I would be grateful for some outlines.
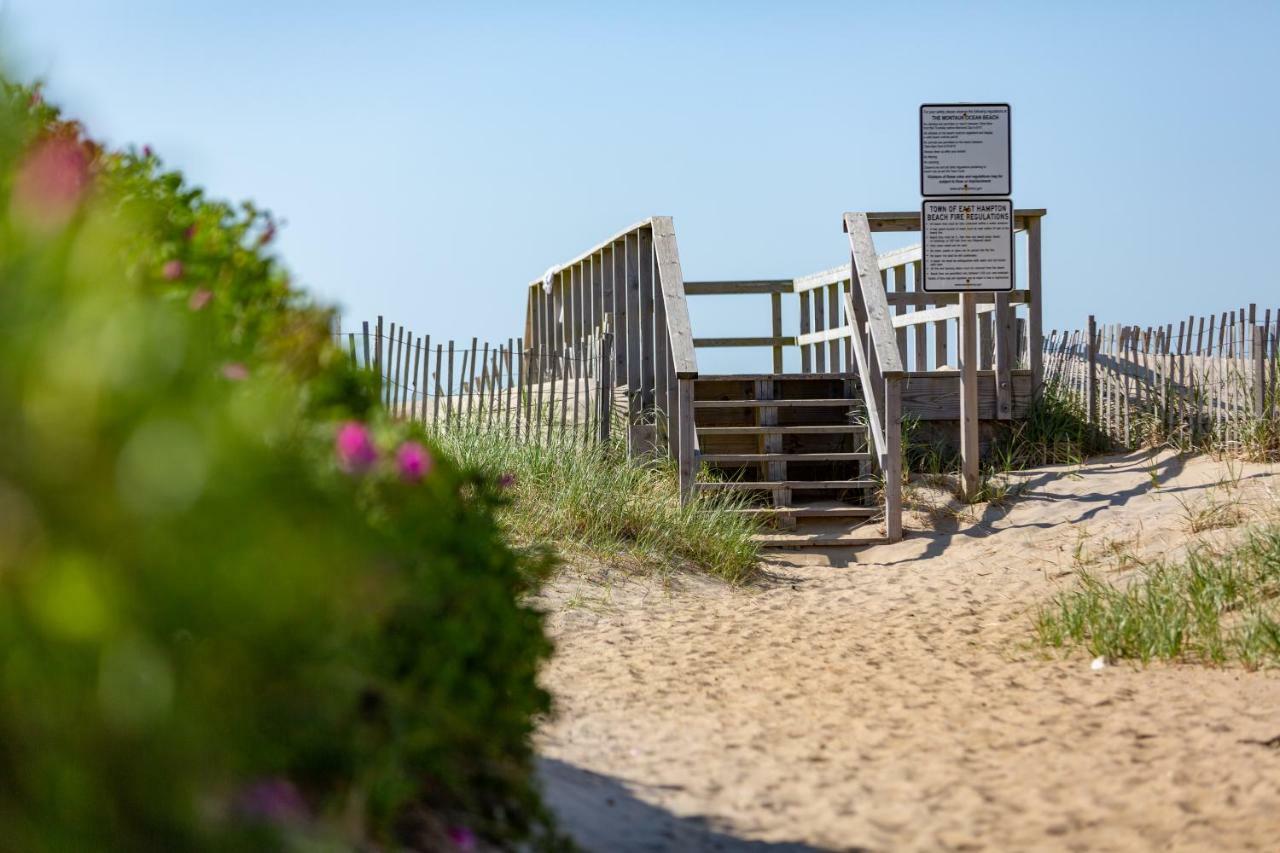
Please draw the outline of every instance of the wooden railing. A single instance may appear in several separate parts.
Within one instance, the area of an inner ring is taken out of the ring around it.
[[[687,499],[693,494],[697,447],[693,416],[693,385],[698,373],[674,228],[670,217],[651,217],[624,230],[548,272],[528,287],[525,340],[534,351],[552,351],[606,330],[614,333],[614,370],[617,383],[625,389],[628,449],[632,456],[666,454],[677,461],[682,495]],[[546,381],[547,368],[535,365],[525,381]]]

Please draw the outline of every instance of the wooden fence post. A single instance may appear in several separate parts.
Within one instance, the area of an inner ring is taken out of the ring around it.
[[[1089,315],[1087,323],[1086,355],[1087,361],[1085,380],[1085,397],[1086,419],[1088,423],[1097,425],[1097,347],[1096,320],[1095,315]]]
[[[598,413],[598,440],[601,445],[608,445],[610,438],[610,431],[612,416],[613,390],[613,332],[606,331],[600,337],[599,382],[599,392],[597,401]]]
[[[885,429],[886,457],[883,471],[885,496],[885,531],[888,542],[898,542],[902,537],[902,469],[901,446],[901,381],[898,376],[886,377],[884,423]]]
[[[678,454],[679,483],[682,503],[687,503],[695,496],[695,479],[698,467],[696,457],[696,436],[694,418],[694,391],[695,381],[691,379],[678,379],[678,416],[680,420]]]
[[[1266,402],[1266,330],[1262,326],[1254,324],[1252,328],[1252,340],[1251,344],[1253,360],[1252,380],[1253,392],[1253,413],[1255,417],[1260,419],[1265,416]]]

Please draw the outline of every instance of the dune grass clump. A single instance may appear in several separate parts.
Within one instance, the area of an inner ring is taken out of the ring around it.
[[[1252,530],[1242,544],[1221,553],[1204,546],[1192,551],[1181,563],[1153,563],[1127,582],[1112,582],[1091,571],[1082,575],[1074,588],[1055,595],[1035,616],[1035,629],[1041,643],[1053,647],[1083,646],[1092,654],[1114,659],[1163,660],[1218,664],[1241,663],[1251,668],[1280,665],[1280,525],[1273,524]]]
[[[643,466],[628,459],[623,443],[586,447],[571,441],[554,441],[549,445],[515,439],[502,433],[461,427],[441,431],[440,446],[459,462],[506,482],[511,499],[501,518],[516,540],[528,543],[548,542],[563,550],[576,548],[596,555],[633,557],[663,572],[688,566],[737,584],[752,578],[759,561],[758,546],[752,542],[755,524],[733,510],[741,506],[741,498],[731,495],[705,495],[684,505],[680,503],[678,475],[673,463],[662,459]]]

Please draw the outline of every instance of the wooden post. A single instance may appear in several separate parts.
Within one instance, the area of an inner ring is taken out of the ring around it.
[[[598,413],[598,440],[601,445],[607,445],[610,440],[610,434],[613,394],[613,333],[605,330],[600,339],[600,358],[599,362],[600,376],[600,388],[597,401]]]
[[[1252,354],[1253,368],[1252,372],[1253,402],[1252,410],[1254,417],[1260,419],[1265,416],[1266,398],[1265,366],[1266,340],[1266,328],[1255,324],[1252,328]]]
[[[695,379],[679,379],[678,408],[678,416],[680,420],[678,454],[679,483],[682,503],[687,503],[694,497],[697,468],[695,423],[694,418],[694,391]]]
[[[1041,217],[1035,216],[1027,219],[1028,257],[1028,360],[1032,375],[1033,393],[1039,393],[1043,380],[1042,345],[1042,314],[1043,308],[1041,266]]]
[[[1086,341],[1086,357],[1087,361],[1085,377],[1085,398],[1086,418],[1088,423],[1097,424],[1097,398],[1096,394],[1097,378],[1097,350],[1096,319],[1094,315],[1089,315],[1087,324]]]
[[[811,331],[810,312],[810,295],[808,290],[799,294],[800,315],[799,320],[799,333],[802,337]],[[812,370],[811,346],[802,344],[799,348],[801,357],[801,373],[808,373]]]
[[[959,296],[960,310],[959,329],[960,389],[961,498],[966,502],[975,499],[979,489],[979,464],[977,372],[977,331],[975,294],[962,292]]]
[[[1011,370],[1014,353],[1014,343],[1015,331],[1013,323],[1014,317],[1007,293],[997,293],[995,297],[994,324],[994,360],[996,403],[996,416],[998,420],[1011,420],[1013,415],[1013,394]]]
[[[770,293],[771,301],[772,325],[772,334],[775,340],[782,336],[782,316],[781,301],[782,293]],[[773,347],[773,373],[778,374],[783,373],[783,346],[776,342]]]
[[[885,533],[889,542],[899,541],[902,537],[901,517],[902,513],[901,402],[901,379],[897,375],[885,379],[885,430],[886,448],[885,461],[883,469],[885,498]]]

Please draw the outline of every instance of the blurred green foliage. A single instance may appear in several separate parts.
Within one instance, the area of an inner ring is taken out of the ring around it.
[[[532,719],[549,705],[534,679],[549,646],[539,614],[520,603],[522,593],[546,575],[547,560],[507,548],[493,517],[504,498],[490,481],[442,459],[413,427],[392,423],[376,406],[368,376],[353,370],[329,342],[330,314],[300,293],[268,250],[277,225],[266,211],[209,200],[147,151],[104,151],[28,88],[5,83],[0,111],[0,849],[16,851],[349,849],[372,843],[387,849],[468,847],[471,833],[504,845],[526,838],[547,847],[557,844],[530,781]],[[341,459],[334,439],[343,423],[376,451],[372,459]],[[424,455],[405,463],[409,441],[425,444]]]

